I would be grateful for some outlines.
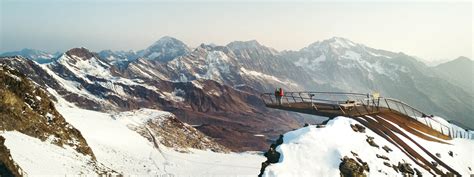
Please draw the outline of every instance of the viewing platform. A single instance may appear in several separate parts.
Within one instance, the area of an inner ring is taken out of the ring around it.
[[[402,128],[408,131],[412,131],[426,139],[432,139],[424,134],[424,133],[446,140],[456,137],[465,138],[472,138],[467,131],[462,131],[447,124],[434,119],[421,111],[403,102],[396,99],[381,97],[377,94],[347,93],[343,92],[286,92],[282,97],[277,96],[273,93],[262,93],[261,97],[267,107],[277,109],[314,115],[332,118],[339,116],[355,118],[380,117],[389,118],[392,122],[396,122]]]

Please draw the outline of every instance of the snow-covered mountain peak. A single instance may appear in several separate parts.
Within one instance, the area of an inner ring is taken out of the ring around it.
[[[111,66],[110,64],[100,59],[100,58],[97,54],[92,52],[85,48],[81,47],[82,48],[74,48],[69,50],[58,58],[55,62],[53,62],[49,65],[53,70],[62,71],[67,73],[67,71],[72,72],[68,74],[74,74],[75,77],[81,77],[86,78],[86,76],[91,76],[105,78],[110,78],[111,76],[110,68]]]
[[[162,37],[152,45],[160,45],[169,43],[170,44],[183,43],[183,42],[173,37],[169,36],[164,36]]]
[[[357,44],[348,39],[340,37],[333,37],[331,38],[325,41],[327,41],[331,43],[335,46],[338,46],[348,48],[353,47],[361,44]]]
[[[113,64],[119,63],[125,61],[133,61],[139,58],[138,53],[132,50],[126,51],[118,51],[106,50],[102,50],[104,51],[100,51],[98,54],[100,58],[105,60]]]
[[[73,48],[64,53],[71,58],[86,60],[90,59],[94,57],[98,57],[96,55],[87,49],[83,47],[79,47],[81,48]]]
[[[190,49],[188,46],[181,41],[175,38],[167,36],[161,38],[146,49],[142,52],[141,57],[143,57],[152,60],[156,60],[160,61],[167,62],[179,56],[185,55],[185,54],[189,53]]]
[[[312,56],[312,58],[318,58],[322,56],[331,56],[331,58],[337,60],[341,59],[358,60],[371,60],[375,58],[384,59],[388,59],[403,55],[405,54],[401,53],[396,53],[388,51],[376,49],[367,46],[363,44],[357,43],[345,38],[338,37],[334,37],[321,41],[315,42],[304,48],[299,51],[307,54]]]
[[[332,38],[321,41],[318,41],[309,45],[308,47],[301,49],[304,50],[322,50],[327,52],[328,51],[335,51],[343,49],[348,49],[360,47],[365,47],[361,44],[355,43],[348,39],[340,37],[332,37]]]

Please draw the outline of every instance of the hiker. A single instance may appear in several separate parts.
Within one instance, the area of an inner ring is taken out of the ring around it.
[[[279,102],[280,98],[279,100],[280,95],[279,90],[276,88],[274,92],[274,95],[276,99],[278,104],[280,105],[280,100]]]
[[[284,93],[282,88],[279,88],[278,94],[279,92],[279,99],[278,97],[279,102],[278,100],[280,106],[282,103],[282,98],[284,94]]]

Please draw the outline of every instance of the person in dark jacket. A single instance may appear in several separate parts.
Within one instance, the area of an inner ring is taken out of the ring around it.
[[[284,95],[283,89],[281,88],[279,88],[278,92],[278,96],[277,99],[280,106],[282,103],[282,98]]]
[[[278,89],[276,88],[274,92],[274,95],[278,104],[280,105],[280,100],[279,102],[280,98],[280,94]]]

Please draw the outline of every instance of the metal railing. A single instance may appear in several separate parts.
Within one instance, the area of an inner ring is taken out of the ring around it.
[[[354,105],[353,114],[359,115],[359,116],[378,112],[376,99],[374,99],[372,95],[368,94],[355,93],[335,92],[286,92],[281,98],[281,106],[290,105],[293,103],[306,103],[310,104],[313,109],[317,110],[324,109],[323,107],[332,106],[336,110],[340,110],[345,116],[348,111],[343,108],[344,104],[351,103]],[[274,93],[262,93],[261,97],[265,104],[270,105],[279,105],[280,103]]]
[[[350,101],[354,105],[351,114],[356,116],[360,116],[370,114],[379,113],[380,108],[385,108],[393,112],[400,113],[426,125],[432,129],[452,138],[472,138],[472,135],[468,131],[464,132],[447,125],[434,119],[423,112],[399,100],[382,97],[375,97],[371,94],[336,92],[286,92],[279,101],[274,93],[264,93],[260,95],[266,105],[281,106],[291,106],[292,103],[308,103],[311,105],[311,109],[318,111],[324,105],[331,105],[336,110],[340,110],[343,115],[348,115],[346,110],[343,106]]]
[[[380,102],[379,107],[383,107],[387,108],[391,111],[393,111],[407,116],[419,122],[424,124],[432,129],[437,131],[447,136],[452,137],[452,135],[450,132],[450,126],[448,126],[434,119],[430,116],[415,108],[399,100],[394,99],[392,98],[388,98],[380,97]]]

